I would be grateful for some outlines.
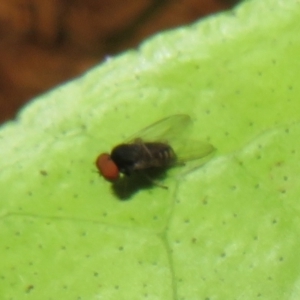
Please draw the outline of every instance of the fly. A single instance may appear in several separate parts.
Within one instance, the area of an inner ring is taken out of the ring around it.
[[[177,114],[165,118],[143,129],[122,143],[114,147],[110,154],[105,153],[100,154],[96,160],[96,166],[103,177],[109,181],[116,181],[120,178],[120,174],[130,176],[134,173],[151,169],[167,169],[174,166],[183,164],[188,161],[203,158],[211,153],[216,149],[210,144],[205,142],[195,141],[190,141],[186,139],[188,128],[192,122],[191,118],[187,115],[181,114]]]

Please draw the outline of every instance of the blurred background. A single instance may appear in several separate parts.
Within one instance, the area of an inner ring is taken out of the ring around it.
[[[231,8],[239,0],[96,0],[0,0],[0,124],[6,120],[14,118],[19,108],[33,97],[67,80],[74,78],[100,62],[107,56],[114,55],[129,48],[134,48],[147,37],[157,32],[187,24],[213,13]]]

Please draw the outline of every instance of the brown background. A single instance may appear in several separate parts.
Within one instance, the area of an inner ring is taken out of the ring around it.
[[[80,74],[99,62],[107,55],[112,55],[128,48],[135,47],[146,37],[164,29],[171,28],[191,22],[212,13],[230,8],[238,0],[134,0],[9,0],[0,0],[0,123],[15,116],[16,111],[27,101],[34,96],[64,81]]]

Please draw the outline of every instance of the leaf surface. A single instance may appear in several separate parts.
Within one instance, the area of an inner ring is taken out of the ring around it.
[[[299,94],[299,26],[300,6],[298,1],[253,0],[243,3],[234,10],[207,19],[195,24],[157,35],[145,43],[136,51],[129,51],[100,65],[83,76],[36,99],[23,110],[16,121],[3,125],[0,134],[1,257],[0,268],[0,299],[152,299],[299,299],[299,257],[300,240],[299,197]],[[110,187],[96,172],[94,161],[99,153],[105,152],[138,130],[162,118],[177,113],[189,114],[195,122],[189,133],[194,139],[201,139],[214,145],[218,150],[217,154],[203,166],[178,176],[168,176],[164,183],[170,187],[168,191],[156,187],[139,190],[127,201],[121,201],[115,196]]]

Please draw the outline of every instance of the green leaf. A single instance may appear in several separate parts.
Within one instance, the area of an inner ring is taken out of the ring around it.
[[[299,168],[299,103],[300,87],[298,83],[300,42],[299,35],[300,6],[298,1],[253,0],[243,3],[233,11],[227,12],[192,25],[158,35],[142,45],[138,51],[130,51],[107,61],[81,78],[59,87],[35,100],[24,109],[16,121],[4,124],[0,133],[1,146],[0,153],[1,238],[0,287],[1,299],[163,299],[298,299],[300,274],[299,259],[300,209],[298,180]],[[120,201],[112,191],[109,183],[99,177],[93,162],[98,154],[109,150],[127,136],[162,118],[177,113],[190,114],[195,123],[190,133],[193,138],[208,141],[218,149],[217,154],[202,167],[188,171],[176,177],[171,172],[164,182],[170,190],[158,188],[141,189],[127,201]]]

